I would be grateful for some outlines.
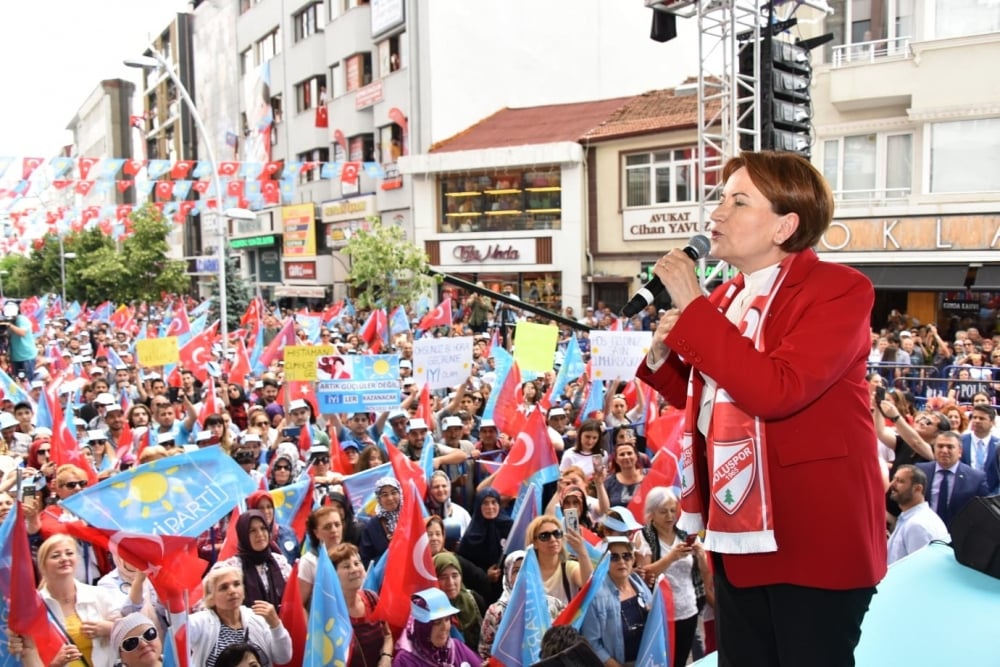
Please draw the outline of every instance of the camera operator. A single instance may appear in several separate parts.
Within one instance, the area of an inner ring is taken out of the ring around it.
[[[3,307],[2,318],[0,318],[0,326],[8,335],[8,348],[13,370],[15,375],[23,372],[26,379],[31,380],[34,375],[35,364],[38,352],[34,337],[30,320],[20,313],[20,307],[18,303],[8,300]]]

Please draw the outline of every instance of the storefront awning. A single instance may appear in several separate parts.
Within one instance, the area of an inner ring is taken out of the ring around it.
[[[979,291],[996,291],[1000,292],[1000,264],[992,264],[979,267],[973,289]]]
[[[292,285],[278,285],[273,290],[273,294],[275,298],[289,297],[312,298],[324,298],[326,294],[326,289],[322,286]]]
[[[967,264],[924,264],[920,265],[906,264],[866,264],[864,265],[854,265],[856,269],[867,275],[877,289],[909,291],[951,291],[964,289],[968,268]],[[978,280],[975,289],[987,289],[979,285]]]

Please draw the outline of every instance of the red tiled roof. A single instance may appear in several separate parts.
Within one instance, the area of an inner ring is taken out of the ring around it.
[[[635,97],[600,124],[590,129],[580,140],[596,141],[694,126],[697,121],[698,105],[697,90],[692,90],[679,96],[675,94],[676,88],[648,92]]]
[[[591,129],[605,121],[632,98],[623,97],[606,100],[513,109],[505,107],[454,136],[434,144],[428,152],[435,153],[560,142],[567,141],[576,142]]]
[[[585,102],[514,109],[506,107],[456,135],[433,145],[429,151],[435,153],[570,141],[600,141],[641,134],[691,127],[697,122],[698,97],[695,90],[678,96],[675,88],[651,91],[635,96]]]

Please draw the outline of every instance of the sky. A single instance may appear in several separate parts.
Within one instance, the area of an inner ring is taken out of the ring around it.
[[[126,78],[139,86],[141,71],[123,66],[122,59],[141,55],[152,36],[164,29],[178,12],[190,11],[190,3],[183,0],[48,0],[4,3],[0,7],[0,61],[3,65],[4,100],[0,107],[0,156],[54,157],[64,145],[72,144],[72,134],[65,129],[77,111],[103,79]]]

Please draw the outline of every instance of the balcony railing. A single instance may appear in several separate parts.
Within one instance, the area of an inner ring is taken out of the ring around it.
[[[901,37],[893,39],[885,39],[849,44],[834,46],[832,51],[833,67],[835,68],[847,65],[873,63],[878,60],[889,58],[898,58],[903,59],[913,57],[910,48],[911,37]]]

